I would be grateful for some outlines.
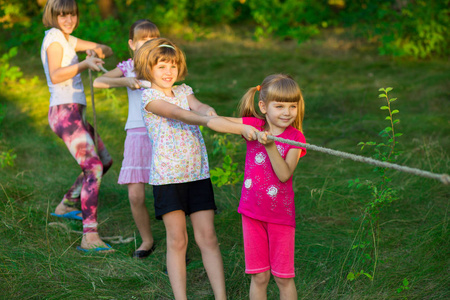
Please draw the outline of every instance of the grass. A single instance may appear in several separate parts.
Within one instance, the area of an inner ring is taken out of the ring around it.
[[[395,87],[390,95],[399,99],[394,105],[400,110],[398,130],[403,133],[399,146],[405,152],[398,163],[439,173],[449,173],[450,124],[449,97],[450,66],[448,60],[410,61],[377,56],[369,46],[334,36],[325,37],[300,45],[289,42],[254,42],[243,38],[189,42],[179,41],[187,56],[189,74],[185,82],[193,87],[198,98],[216,108],[219,114],[231,115],[235,113],[238,100],[249,87],[257,85],[269,74],[280,72],[291,74],[302,88],[306,103],[304,130],[309,143],[371,157],[371,149],[359,152],[358,141],[378,140],[377,133],[387,125],[379,108],[378,88],[390,86]],[[86,255],[76,251],[81,235],[50,223],[59,221],[74,231],[82,229],[79,222],[57,220],[49,215],[80,171],[64,145],[48,127],[47,116],[49,95],[37,49],[29,53],[23,50],[10,62],[23,70],[26,83],[11,83],[1,86],[0,101],[6,112],[1,125],[0,151],[13,149],[17,156],[14,167],[0,168],[0,299],[172,299],[168,278],[165,274],[165,233],[163,223],[152,218],[154,235],[158,244],[156,252],[145,261],[135,261],[129,255],[140,241],[113,245],[117,252],[109,255]],[[297,217],[296,256],[296,284],[300,299],[446,299],[450,298],[448,213],[450,189],[437,181],[391,171],[392,184],[400,193],[400,198],[381,214],[380,260],[374,282],[363,276],[354,281],[346,280],[348,272],[371,266],[370,262],[362,262],[365,253],[351,250],[354,240],[364,239],[357,234],[364,206],[372,196],[366,191],[347,188],[348,180],[356,178],[375,180],[377,176],[370,166],[310,151],[301,161],[294,175]],[[131,216],[125,187],[116,184],[121,162],[125,133],[123,129],[128,110],[125,89],[115,89],[116,101],[108,100],[103,91],[95,90],[98,129],[115,162],[103,181],[100,193],[99,221],[101,236],[135,237],[138,233]],[[244,258],[239,215],[236,211],[239,200],[240,185],[215,188],[218,210],[216,226],[224,261],[228,299],[247,299],[250,279],[244,272]],[[188,299],[214,299],[190,229],[188,254],[192,261],[188,267]],[[210,169],[222,164],[221,156],[212,154],[213,133],[205,129],[205,138],[210,155]],[[245,148],[240,137],[229,137],[237,149],[231,154],[235,162],[243,162]],[[268,299],[279,298],[277,286],[272,279],[268,289]],[[147,190],[149,214],[154,215],[150,186]],[[408,279],[410,289],[396,293],[404,278]],[[90,98],[87,74],[83,74],[88,102]],[[117,61],[111,57],[106,64],[107,69],[112,69]],[[39,82],[34,83],[29,79],[39,76]]]

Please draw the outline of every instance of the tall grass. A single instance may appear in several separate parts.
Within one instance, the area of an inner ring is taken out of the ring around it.
[[[404,134],[398,146],[405,152],[399,163],[440,173],[449,173],[450,113],[448,107],[450,66],[448,60],[408,61],[376,56],[373,50],[352,42],[333,38],[316,40],[300,45],[289,42],[270,42],[258,43],[248,40],[211,40],[186,43],[179,41],[186,52],[189,72],[186,83],[192,86],[199,99],[214,106],[220,115],[233,115],[239,98],[251,86],[258,85],[267,74],[279,72],[291,74],[302,88],[306,100],[305,135],[309,143],[369,156],[368,149],[361,153],[356,145],[362,140],[376,139],[379,129],[386,125],[379,111],[378,87],[393,86],[402,122],[398,125]],[[14,166],[0,169],[0,299],[172,299],[168,278],[165,274],[165,233],[163,223],[151,218],[157,247],[157,251],[144,261],[133,260],[129,255],[141,241],[113,245],[117,252],[113,254],[84,255],[74,248],[80,241],[81,223],[54,219],[50,214],[80,171],[62,142],[52,133],[47,124],[48,92],[37,51],[31,52],[22,49],[12,63],[21,67],[26,79],[39,75],[40,83],[17,83],[0,87],[0,103],[6,105],[6,114],[2,126],[2,144],[12,148],[17,155]],[[400,200],[392,204],[380,217],[382,237],[377,278],[373,281],[363,277],[351,282],[346,279],[347,274],[361,257],[350,249],[360,226],[363,208],[372,195],[363,190],[352,190],[347,187],[350,178],[372,179],[377,176],[370,166],[310,151],[301,160],[294,175],[297,215],[296,252],[296,284],[300,299],[449,299],[449,241],[448,226],[449,188],[436,181],[391,171],[392,184],[400,191]],[[98,126],[101,136],[116,162],[103,180],[100,195],[99,219],[101,236],[138,236],[129,207],[126,187],[116,184],[122,158],[127,102],[125,89],[116,89],[115,93],[118,103],[113,105],[100,91],[95,91]],[[236,211],[239,200],[240,189],[240,185],[215,188],[217,207],[216,226],[224,261],[228,299],[247,299],[250,279],[244,272],[244,258],[239,215]],[[214,299],[189,225],[188,299]],[[205,138],[210,155],[210,168],[222,165],[221,157],[212,155],[213,133],[205,129]],[[238,170],[242,171],[245,148],[240,137],[229,137],[236,145],[234,160],[241,163]],[[271,280],[268,291],[269,300],[279,298],[277,285]],[[150,214],[154,216],[150,186],[147,201]],[[409,282],[409,288],[397,293],[405,277]],[[111,57],[105,66],[110,70],[116,64]],[[84,74],[87,99],[90,99],[87,78]],[[52,222],[60,222],[69,227],[53,226]]]

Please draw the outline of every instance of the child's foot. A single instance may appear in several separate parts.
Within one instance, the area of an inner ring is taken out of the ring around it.
[[[55,214],[58,215],[63,215],[72,211],[77,211],[78,209],[74,207],[70,207],[63,204],[64,203],[59,203],[55,210]],[[82,213],[80,213],[76,215],[82,218]]]
[[[83,236],[79,250],[90,250],[99,252],[106,253],[114,252],[115,250],[111,248],[111,246],[102,241],[100,237],[97,232],[93,232],[89,233],[83,234]]]
[[[132,257],[138,258],[142,259],[147,257],[151,254],[152,254],[155,249],[155,245],[154,241],[150,242],[142,242],[141,246],[135,251],[133,252]]]

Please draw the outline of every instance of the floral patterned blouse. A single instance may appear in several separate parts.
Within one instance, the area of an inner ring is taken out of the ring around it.
[[[145,108],[150,101],[161,100],[166,101],[187,110],[190,110],[187,98],[188,95],[193,94],[192,88],[184,84],[172,87],[175,97],[168,97],[161,91],[153,89],[146,89],[143,91],[141,109],[148,134],[152,142],[152,163],[150,173],[149,185],[159,185],[188,182],[205,179],[210,177],[207,153],[205,144],[198,125],[189,125],[178,120],[165,118],[147,111]]]

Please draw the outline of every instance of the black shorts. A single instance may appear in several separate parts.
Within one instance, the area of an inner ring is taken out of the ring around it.
[[[153,188],[155,215],[157,219],[161,220],[163,215],[170,212],[178,210],[183,210],[187,216],[198,211],[216,209],[213,190],[210,178],[201,180],[183,183],[179,183],[163,185],[154,185]]]

